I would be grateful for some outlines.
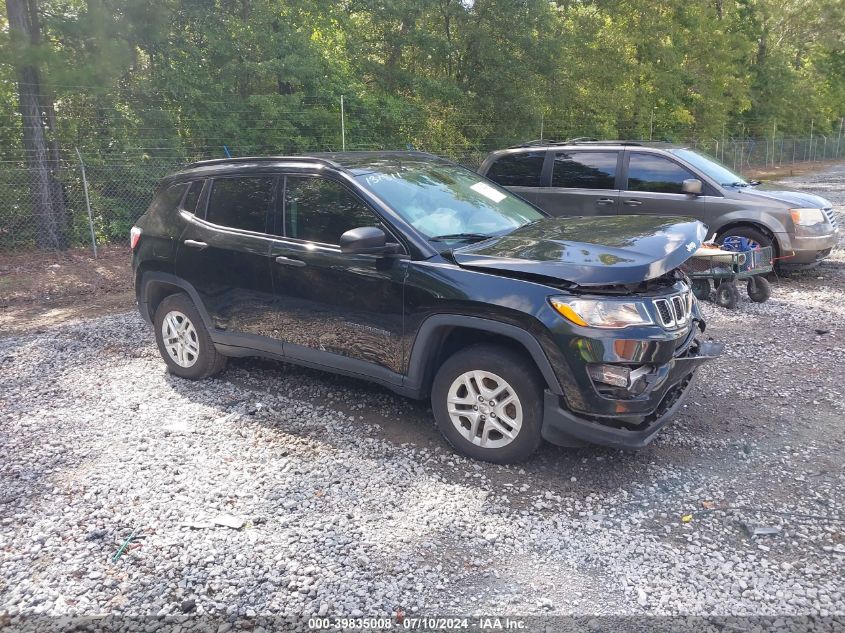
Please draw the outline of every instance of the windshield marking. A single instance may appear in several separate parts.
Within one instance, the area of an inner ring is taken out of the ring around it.
[[[507,197],[504,193],[498,191],[484,182],[480,181],[470,186],[470,188],[496,203],[500,202]]]

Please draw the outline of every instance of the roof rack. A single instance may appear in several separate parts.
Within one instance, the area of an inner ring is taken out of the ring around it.
[[[542,146],[552,146],[570,144],[573,140],[565,140],[559,141],[551,139],[536,139],[508,147],[507,149],[515,149],[527,147]],[[581,140],[583,139],[573,139],[576,140]],[[585,136],[583,140],[586,140]],[[590,140],[596,140],[595,138]]]
[[[545,146],[580,145],[600,145],[607,144],[627,146],[640,146],[644,143],[639,141],[617,140],[602,140],[592,137],[576,137],[559,141],[548,139],[542,139],[534,140],[508,147],[507,149],[515,149],[528,147]]]
[[[230,158],[210,159],[192,162],[185,166],[185,169],[218,165],[263,162],[275,162],[292,160],[319,163],[334,166],[336,166],[334,162],[325,158],[310,156],[259,156],[257,157],[244,157]]]

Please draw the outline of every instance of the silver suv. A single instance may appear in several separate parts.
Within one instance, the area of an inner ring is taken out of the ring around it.
[[[747,181],[711,157],[683,146],[661,143],[592,140],[561,142],[540,141],[493,152],[482,163],[479,173],[506,187],[555,216],[604,216],[642,214],[689,216],[703,221],[718,238],[730,235],[744,236],[764,246],[772,245],[780,268],[813,266],[829,255],[837,240],[837,227],[830,202],[818,196],[779,189],[753,181]]]

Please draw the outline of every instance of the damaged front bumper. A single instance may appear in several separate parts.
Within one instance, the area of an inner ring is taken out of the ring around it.
[[[639,448],[648,444],[660,429],[668,423],[682,405],[695,378],[695,373],[701,364],[719,356],[725,345],[714,342],[703,342],[693,338],[684,348],[684,352],[663,364],[653,366],[649,374],[640,380],[640,393],[633,395],[627,400],[604,397],[608,404],[615,401],[615,411],[609,411],[607,406],[594,412],[580,411],[576,412],[567,407],[565,398],[546,390],[545,396],[542,436],[551,443],[568,446],[590,443],[619,448]]]

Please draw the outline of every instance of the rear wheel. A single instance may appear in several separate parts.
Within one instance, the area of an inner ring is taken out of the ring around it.
[[[200,380],[216,374],[224,369],[227,358],[217,351],[198,311],[191,300],[185,294],[174,294],[163,299],[156,310],[154,322],[156,339],[161,355],[167,366],[170,373],[191,380]]]
[[[542,380],[533,365],[521,355],[503,347],[483,344],[469,347],[456,353],[441,366],[435,378],[431,393],[432,407],[437,425],[450,444],[459,452],[473,458],[502,464],[523,461],[532,455],[540,445],[543,408]]]

